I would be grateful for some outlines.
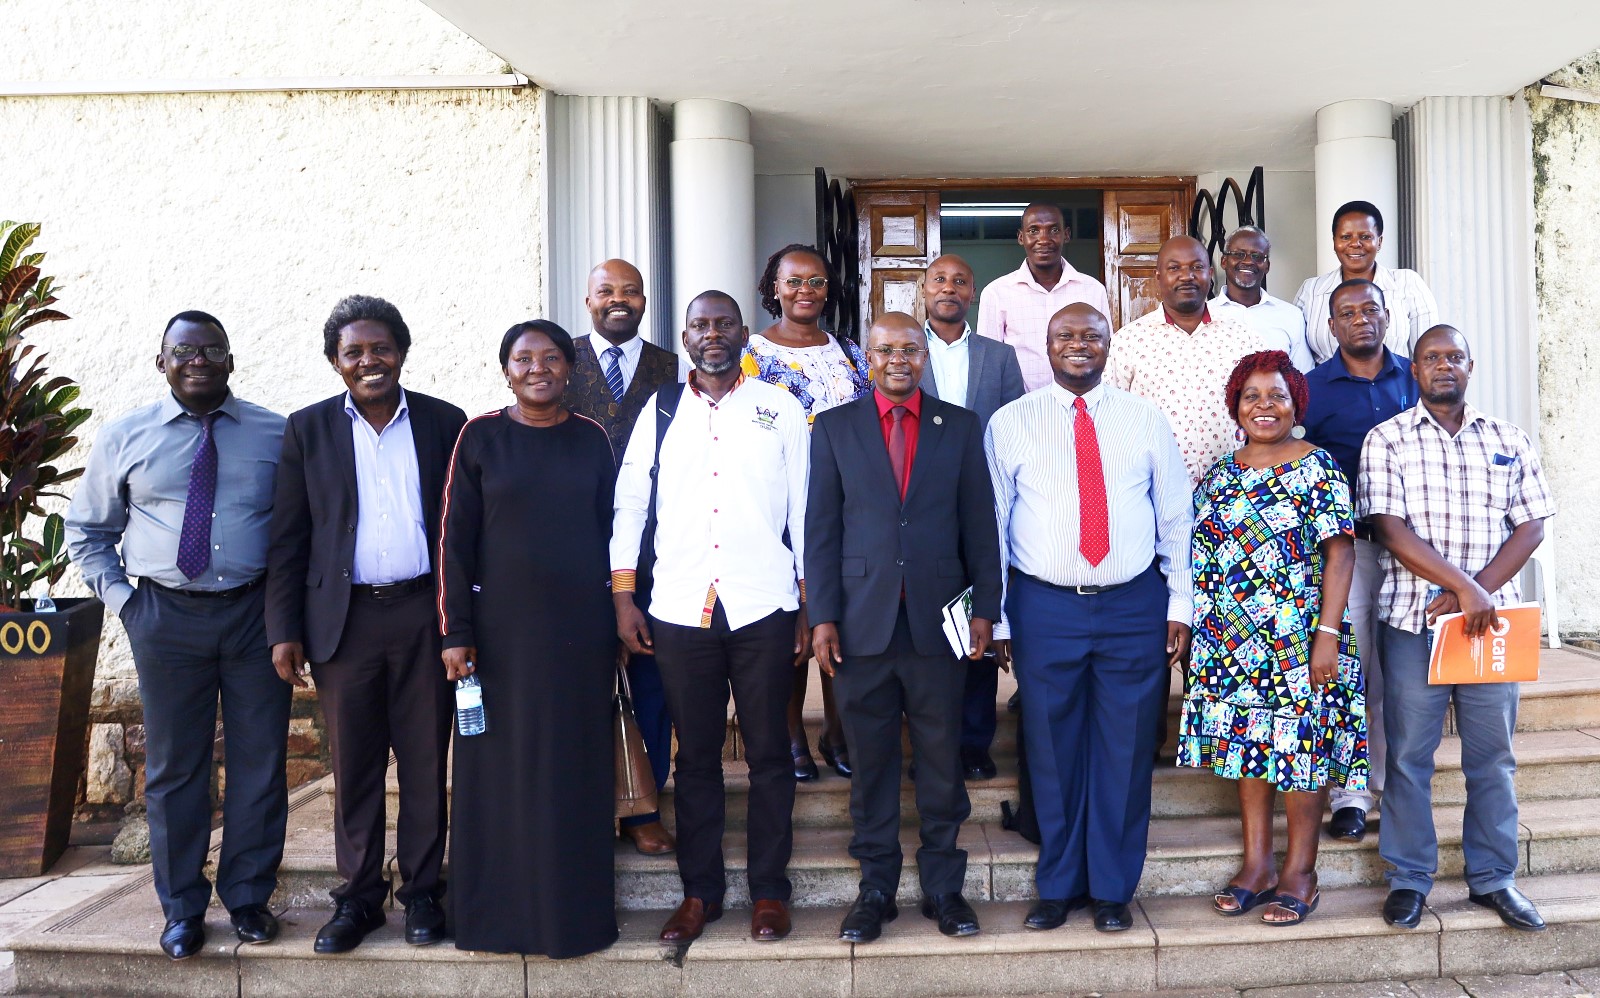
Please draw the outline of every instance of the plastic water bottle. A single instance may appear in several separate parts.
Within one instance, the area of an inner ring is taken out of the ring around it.
[[[486,722],[481,684],[474,673],[456,681],[456,723],[459,736],[474,736],[486,732]]]
[[[41,580],[33,586],[30,593],[34,603],[33,612],[38,613],[56,612],[56,605],[49,595],[48,583]]]

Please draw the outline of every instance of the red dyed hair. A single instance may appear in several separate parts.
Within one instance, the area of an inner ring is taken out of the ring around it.
[[[1277,350],[1270,350],[1250,354],[1241,359],[1230,375],[1225,388],[1226,405],[1231,416],[1237,421],[1240,400],[1245,382],[1251,375],[1261,372],[1275,372],[1282,376],[1288,389],[1294,409],[1295,421],[1297,425],[1303,422],[1309,401],[1309,391],[1305,377],[1293,364],[1286,352]]]

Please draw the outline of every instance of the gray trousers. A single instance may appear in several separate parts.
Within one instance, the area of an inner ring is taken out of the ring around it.
[[[1518,807],[1514,787],[1515,762],[1512,746],[1520,687],[1515,683],[1436,685],[1428,684],[1428,651],[1425,635],[1399,630],[1384,624],[1380,635],[1387,687],[1384,714],[1388,737],[1387,776],[1380,833],[1380,854],[1394,869],[1386,874],[1391,890],[1408,889],[1429,893],[1437,872],[1437,837],[1433,821],[1431,785],[1447,706],[1454,700],[1466,789],[1463,840],[1465,878],[1472,894],[1492,893],[1513,884],[1518,864]]]
[[[219,696],[226,741],[226,787],[217,894],[229,910],[268,901],[275,889],[287,822],[286,745],[292,690],[273,670],[264,628],[262,587],[234,598],[195,598],[142,584],[121,611],[138,673],[146,733],[146,796],[155,887],[168,920],[204,915],[212,890],[203,870],[209,848],[212,806],[210,778]]]
[[[1355,542],[1355,562],[1348,602],[1348,612],[1355,638],[1363,676],[1367,715],[1369,772],[1368,789],[1355,791],[1333,786],[1330,795],[1329,810],[1353,806],[1372,813],[1376,808],[1385,788],[1387,743],[1383,711],[1385,688],[1381,643],[1379,639],[1379,596],[1384,578],[1379,556],[1382,549],[1376,542],[1359,539]]]

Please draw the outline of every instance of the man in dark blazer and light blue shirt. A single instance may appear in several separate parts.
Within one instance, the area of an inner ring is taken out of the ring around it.
[[[967,320],[975,294],[974,276],[969,265],[959,256],[947,254],[936,259],[926,271],[922,285],[928,353],[920,384],[923,393],[976,411],[983,430],[997,409],[1025,394],[1025,386],[1014,346],[974,334]],[[996,702],[1000,664],[992,653],[968,664],[963,706],[961,753],[962,770],[967,779],[992,779],[998,772],[989,751],[996,732]]]
[[[909,315],[891,311],[872,325],[866,347],[876,388],[870,395],[818,415],[812,428],[805,559],[813,648],[822,669],[834,677],[835,694],[855,768],[851,786],[852,856],[861,863],[861,893],[841,924],[840,940],[859,943],[878,938],[883,922],[893,919],[902,863],[900,839],[901,715],[909,720],[922,839],[917,856],[924,914],[946,935],[967,936],[980,931],[976,915],[961,894],[967,859],[956,838],[971,809],[960,769],[959,739],[966,664],[953,650],[942,629],[944,606],[972,587],[972,620],[964,642],[970,660],[983,656],[1000,610],[1001,581],[997,526],[977,415],[920,391],[927,341],[921,326]]]
[[[324,353],[347,387],[345,392],[293,413],[284,437],[268,557],[266,628],[276,672],[283,681],[300,687],[308,661],[327,723],[335,782],[336,865],[345,883],[334,891],[336,914],[319,932],[313,946],[318,953],[348,952],[385,921],[386,771],[392,747],[399,784],[396,861],[408,943],[421,946],[444,939],[441,872],[447,825],[446,771],[451,719],[451,689],[442,666],[433,577],[441,498],[451,453],[466,416],[457,406],[400,387],[400,373],[411,343],[410,331],[396,308],[382,299],[357,295],[339,301],[324,326]]]

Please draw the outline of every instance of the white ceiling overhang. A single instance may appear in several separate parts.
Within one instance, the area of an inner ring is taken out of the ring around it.
[[[758,168],[763,173],[805,172],[818,165],[845,176],[1191,173],[1219,166],[1311,169],[1316,109],[1347,98],[1379,98],[1402,108],[1425,96],[1507,95],[1600,46],[1600,1],[1410,0],[1323,2],[1302,0],[813,0],[806,4],[731,0],[538,0],[425,0],[436,10],[537,83],[557,93],[723,99],[749,107]]]

